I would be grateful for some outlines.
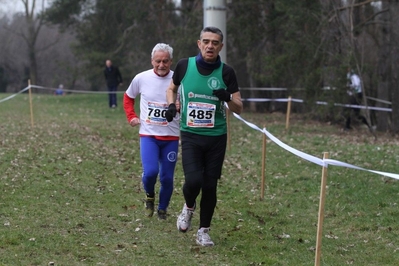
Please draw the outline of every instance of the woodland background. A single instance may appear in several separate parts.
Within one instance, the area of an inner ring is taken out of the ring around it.
[[[287,88],[287,92],[242,91],[244,97],[270,97],[291,96],[304,99],[304,104],[294,107],[294,111],[306,114],[313,118],[335,122],[342,120],[339,109],[332,106],[322,107],[312,104],[317,100],[326,100],[332,103],[346,103],[347,68],[355,70],[362,79],[365,96],[391,101],[391,105],[376,101],[364,101],[365,105],[392,108],[392,112],[371,112],[366,114],[379,131],[399,133],[399,49],[399,1],[343,0],[227,0],[227,44],[227,62],[237,71],[240,88],[251,87]],[[183,57],[193,56],[198,52],[196,42],[203,25],[203,0],[182,0],[178,2],[166,0],[12,0],[22,2],[25,10],[12,14],[0,14],[0,92],[16,92],[27,86],[28,80],[37,85],[55,87],[62,83],[66,89],[99,91],[106,90],[103,73],[105,59],[109,58],[121,69],[125,88],[137,73],[150,68],[150,54],[154,45],[159,42],[169,43],[174,49],[174,62]],[[250,110],[261,112],[279,110],[279,104],[264,103],[248,106]]]

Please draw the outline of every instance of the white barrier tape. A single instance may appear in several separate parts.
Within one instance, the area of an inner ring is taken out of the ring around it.
[[[391,108],[375,107],[366,106],[356,105],[346,104],[334,103],[334,106],[348,107],[350,108],[367,109],[373,110],[386,111],[391,112],[392,110]],[[328,105],[328,103],[327,102],[317,101],[316,100],[316,104],[323,105]]]
[[[352,108],[365,109],[381,111],[392,112],[392,108],[376,107],[367,106],[355,105],[345,104],[335,103],[332,105],[336,106]],[[279,98],[275,99],[265,98],[243,98],[242,101],[261,102],[269,102],[273,101],[280,102],[287,102],[290,100],[287,98]],[[316,101],[315,103],[319,105],[326,105],[330,104],[328,102],[320,101]],[[301,99],[291,99],[292,102],[297,102],[302,103],[305,102]]]
[[[268,132],[265,127],[263,130],[263,133],[267,135],[271,141],[272,140],[275,143],[281,147],[294,154],[304,159],[319,165],[323,167],[327,167],[328,166],[323,160],[319,158],[305,153],[301,151],[295,149],[282,142],[275,137],[269,132]]]
[[[240,120],[252,128],[266,134],[267,137],[281,147],[294,154],[302,158],[317,164],[324,167],[326,166],[322,159],[316,157],[305,153],[295,149],[285,144],[279,140],[264,128],[263,130],[254,124],[249,122],[242,118],[240,116],[233,112],[233,114],[236,118]]]
[[[334,103],[334,106],[348,107],[352,108],[367,109],[372,110],[392,112],[392,108],[375,107],[355,105],[345,104]],[[242,101],[263,102],[269,102],[273,101],[280,102],[287,102],[290,100],[287,98],[278,98],[274,99],[266,98],[242,98]],[[107,91],[92,91],[72,90],[64,89],[65,92],[85,93],[100,94],[108,94],[111,92]],[[31,88],[43,89],[52,90],[54,91],[58,89],[57,88],[53,88],[34,85],[31,85]],[[4,101],[8,100],[14,97],[18,94],[28,89],[28,87],[23,90],[19,92],[4,99],[0,100],[0,103]],[[303,102],[305,100],[292,98],[291,101],[292,102],[304,103]],[[328,105],[328,103],[326,102],[320,101],[316,101],[316,104],[323,105]],[[125,93],[125,91],[116,91],[113,93]]]
[[[287,98],[278,98],[274,99],[264,98],[242,98],[242,101],[262,102],[268,102],[272,101],[281,102],[287,102],[290,100]],[[294,102],[298,102],[302,103],[305,102],[301,99],[293,99],[292,97],[291,101]]]
[[[244,87],[240,87],[240,92],[241,90],[256,91],[287,91],[287,88],[260,88]]]
[[[390,108],[376,107],[364,106],[356,105],[344,104],[334,103],[334,106],[338,106],[354,108],[365,109],[375,110],[391,112],[393,110]]]
[[[393,104],[389,101],[383,100],[376,98],[368,96],[366,96],[366,98],[372,100],[383,103],[390,105]]]
[[[291,99],[292,102],[297,102],[302,103],[305,101],[301,99],[293,99],[295,98]]]
[[[274,101],[274,99],[260,98],[242,98],[242,101],[246,101],[257,102],[267,102]]]
[[[28,87],[27,87],[23,89],[22,90],[14,94],[0,100],[0,104],[1,103],[13,98],[19,94],[24,92],[30,88]]]
[[[101,94],[109,94],[110,92],[108,91],[91,91],[73,90],[63,89],[64,92],[68,92],[83,93]],[[53,90],[57,90],[57,88],[43,87],[44,86],[31,85],[32,88],[42,89]],[[125,93],[125,91],[114,91],[116,92],[111,92],[113,93]]]
[[[327,164],[332,165],[344,167],[360,170],[366,171],[389,177],[396,179],[399,179],[399,174],[390,173],[386,172],[371,170],[363,168],[353,165],[335,160],[329,159],[324,159],[324,160]]]
[[[233,115],[238,119],[246,124],[252,128],[265,134],[268,138],[279,146],[292,153],[306,160],[314,163],[320,166],[324,167],[328,167],[328,165],[332,165],[350,168],[366,171],[384,176],[389,177],[396,179],[399,179],[399,174],[397,174],[367,169],[363,168],[343,162],[331,159],[321,159],[317,157],[307,154],[301,151],[295,149],[280,141],[264,128],[263,130],[256,125],[247,121],[240,116],[233,112]]]

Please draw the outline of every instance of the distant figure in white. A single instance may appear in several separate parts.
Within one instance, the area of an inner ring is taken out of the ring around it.
[[[355,73],[353,69],[348,69],[347,77],[348,81],[347,86],[349,89],[348,88],[347,92],[349,96],[349,104],[352,105],[361,105],[363,96],[362,90],[362,86],[360,77]],[[351,118],[352,110],[355,115],[356,118],[360,120],[371,130],[371,128],[367,121],[367,120],[360,112],[360,108],[348,108],[345,115],[346,117],[346,121],[344,130],[346,131],[352,129],[351,126]]]

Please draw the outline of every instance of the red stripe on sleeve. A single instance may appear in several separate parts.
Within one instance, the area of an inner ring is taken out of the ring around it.
[[[134,118],[138,118],[138,117],[135,112],[134,103],[135,105],[135,100],[134,98],[130,98],[126,93],[124,94],[123,105],[128,122],[130,123],[130,121]]]

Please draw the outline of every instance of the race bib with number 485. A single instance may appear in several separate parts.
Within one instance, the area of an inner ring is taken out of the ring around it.
[[[189,102],[187,108],[187,120],[186,122],[187,126],[192,127],[203,127],[210,128],[214,127],[215,121],[215,115],[216,105],[207,103],[191,102]]]

